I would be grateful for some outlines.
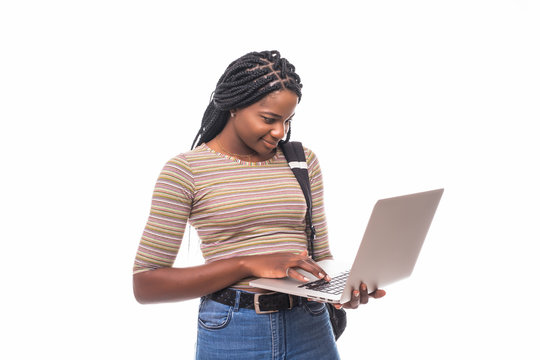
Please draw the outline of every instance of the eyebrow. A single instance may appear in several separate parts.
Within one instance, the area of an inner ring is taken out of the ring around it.
[[[281,115],[273,113],[274,112],[267,111],[263,111],[260,113],[262,113],[275,117],[280,118],[284,118]],[[289,119],[293,117],[295,114],[294,112],[289,118]]]

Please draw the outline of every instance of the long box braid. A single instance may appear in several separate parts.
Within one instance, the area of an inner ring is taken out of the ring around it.
[[[200,128],[192,144],[192,148],[211,140],[223,129],[230,116],[230,110],[244,108],[260,100],[273,91],[284,89],[288,89],[296,93],[300,102],[302,85],[299,75],[295,71],[295,67],[277,51],[252,52],[247,54],[232,62],[218,81],[214,92],[203,116]],[[290,126],[285,141],[290,140]]]

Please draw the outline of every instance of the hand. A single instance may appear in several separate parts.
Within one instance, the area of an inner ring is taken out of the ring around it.
[[[339,309],[343,307],[350,309],[356,309],[361,304],[367,304],[370,297],[377,299],[384,297],[386,294],[385,290],[378,289],[368,294],[366,284],[361,283],[359,289],[353,289],[352,295],[350,301],[344,304],[335,304],[335,307]]]
[[[304,283],[310,280],[296,270],[297,268],[305,270],[320,279],[325,278],[329,281],[330,277],[317,263],[307,256],[307,249],[298,254],[286,253],[278,253],[266,255],[245,256],[245,263],[253,277],[278,278],[291,277]]]

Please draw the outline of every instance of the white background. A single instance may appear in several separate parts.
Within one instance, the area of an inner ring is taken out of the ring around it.
[[[539,136],[534,123],[540,119],[540,14],[538,1],[460,1],[198,1],[3,1],[0,6],[0,134],[1,180],[0,195],[2,303],[0,309],[2,334],[0,357],[7,359],[55,358],[60,359],[192,359],[194,349],[197,302],[140,306],[131,295],[131,266],[148,213],[153,185],[166,159],[189,149],[214,85],[230,61],[252,50],[277,49],[295,65],[304,83],[303,99],[297,108],[292,136],[317,152],[325,175],[327,213],[334,256],[346,260],[352,258],[376,199],[441,187],[446,189],[413,276],[387,289],[388,296],[349,313],[349,326],[338,344],[343,358],[410,359],[539,358],[538,340],[540,291],[538,287],[539,195]],[[199,263],[197,240],[193,233],[179,254],[177,266]]]

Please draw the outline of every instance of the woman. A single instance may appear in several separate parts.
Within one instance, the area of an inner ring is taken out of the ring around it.
[[[134,291],[136,299],[142,303],[177,301],[201,297],[197,343],[197,359],[270,359],[286,357],[292,359],[339,359],[325,305],[302,298],[272,293],[249,287],[249,280],[255,277],[279,278],[289,276],[305,282],[298,268],[329,281],[328,274],[314,262],[330,257],[323,201],[322,179],[319,164],[314,152],[305,149],[313,196],[313,223],[317,232],[313,259],[307,256],[305,224],[306,204],[303,194],[278,145],[280,141],[288,141],[291,133],[290,125],[301,96],[302,85],[294,67],[276,51],[251,52],[231,63],[219,80],[191,150],[172,158],[162,170],[154,191],[151,212],[139,246],[134,267]],[[188,268],[172,268],[188,220],[197,229],[206,264]],[[355,289],[351,302],[345,307],[354,308],[369,300],[366,288]],[[381,289],[370,296],[380,297],[385,294]]]

